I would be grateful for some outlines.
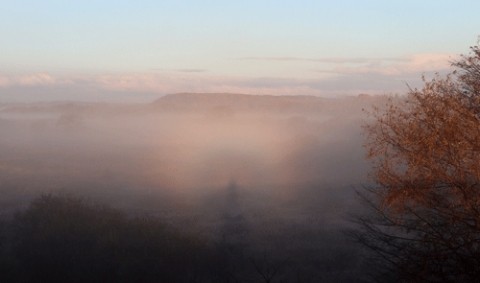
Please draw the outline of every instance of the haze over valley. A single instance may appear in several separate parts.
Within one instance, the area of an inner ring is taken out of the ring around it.
[[[306,96],[256,96],[237,94],[191,94],[185,93],[164,96],[150,103],[126,104],[70,102],[20,103],[2,104],[0,113],[1,181],[1,214],[7,217],[41,194],[74,195],[101,202],[135,215],[153,215],[184,231],[189,231],[213,242],[232,241],[257,253],[265,252],[279,261],[293,257],[310,262],[297,263],[314,276],[329,276],[346,280],[358,272],[359,258],[352,254],[354,250],[341,231],[349,226],[348,216],[359,208],[354,191],[367,182],[368,164],[365,160],[361,127],[367,117],[362,109],[382,101],[382,97],[361,96],[330,99]],[[245,230],[238,234],[226,231],[228,225],[239,225]],[[309,260],[299,255],[307,252],[315,255]],[[275,247],[288,244],[281,252]],[[241,240],[231,239],[241,235]]]
[[[188,0],[90,1],[2,1],[0,21],[0,282],[99,283],[222,283],[415,282],[439,281],[436,271],[449,281],[480,277],[478,251],[478,213],[476,197],[462,192],[477,189],[477,142],[476,129],[479,58],[478,31],[479,1],[310,1],[306,0],[258,1],[198,1]],[[437,185],[442,198],[428,196],[417,206],[417,194]],[[442,189],[450,182],[454,198]],[[463,197],[470,206],[452,203]],[[391,199],[399,199],[399,210]],[[463,240],[471,238],[471,249]],[[428,261],[435,254],[437,261]]]

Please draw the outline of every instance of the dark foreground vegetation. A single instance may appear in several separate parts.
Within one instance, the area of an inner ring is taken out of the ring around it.
[[[208,254],[210,250],[200,240],[188,235],[183,235],[161,223],[158,219],[148,217],[132,218],[117,210],[89,202],[79,198],[45,195],[34,200],[26,210],[19,213],[12,219],[2,225],[1,258],[2,282],[195,282],[207,272],[205,258],[215,260],[214,256]]]
[[[222,237],[216,240],[201,238],[197,235],[182,232],[166,224],[157,217],[128,215],[124,212],[77,197],[53,195],[43,195],[33,200],[29,206],[3,222],[1,227],[0,282],[313,282],[338,280],[347,282],[354,280],[353,275],[338,273],[342,265],[348,269],[351,264],[347,257],[327,258],[333,254],[312,254],[306,250],[288,254],[291,249],[285,241],[282,245],[257,246],[245,240],[246,234],[241,215],[226,215],[226,220],[222,228]],[[293,246],[299,244],[292,237],[288,243]],[[310,252],[319,251],[314,248]]]

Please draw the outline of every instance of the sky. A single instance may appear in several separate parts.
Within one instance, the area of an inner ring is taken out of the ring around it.
[[[376,94],[400,93],[407,91],[407,85],[421,86],[421,75],[446,72],[459,54],[468,54],[470,46],[475,45],[480,34],[480,1],[416,1],[371,1],[245,0],[241,1],[185,0],[139,0],[135,1],[117,0],[42,0],[0,0],[0,102],[14,100],[72,99],[77,100],[146,99],[170,93],[185,92],[226,92],[280,95],[313,95],[331,97],[363,93]]]

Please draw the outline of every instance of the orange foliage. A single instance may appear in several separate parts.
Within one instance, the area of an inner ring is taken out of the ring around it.
[[[411,89],[406,97],[398,101],[390,100],[384,109],[376,108],[373,114],[377,122],[365,126],[368,137],[368,157],[373,160],[375,167],[373,177],[379,186],[379,193],[383,206],[399,212],[412,205],[428,207],[435,206],[439,202],[447,202],[450,206],[461,207],[463,211],[480,220],[479,208],[480,202],[480,68],[479,60],[480,54],[479,47],[473,47],[473,56],[466,57],[454,64],[462,70],[444,78],[438,77],[425,83],[423,89]]]

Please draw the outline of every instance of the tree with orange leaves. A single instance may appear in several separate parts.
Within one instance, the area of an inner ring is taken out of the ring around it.
[[[480,279],[480,46],[473,46],[470,54],[463,56],[452,65],[458,69],[446,77],[436,76],[432,81],[424,81],[423,89],[410,89],[406,97],[391,99],[384,107],[373,110],[374,123],[366,125],[368,157],[373,161],[374,167],[372,175],[376,185],[367,189],[367,193],[361,193],[361,197],[367,202],[374,213],[357,219],[361,229],[353,234],[357,240],[369,248],[382,265],[384,275],[395,282],[474,282]]]

